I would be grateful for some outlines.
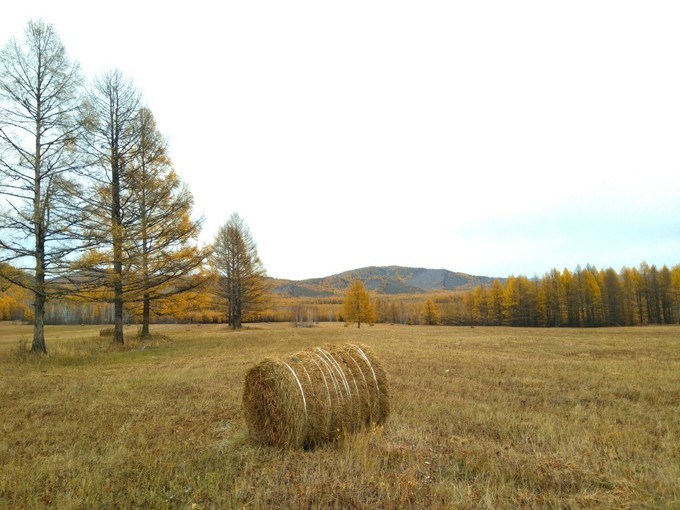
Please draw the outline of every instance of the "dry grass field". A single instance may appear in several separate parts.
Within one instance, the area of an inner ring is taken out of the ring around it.
[[[125,349],[112,348],[109,338],[99,336],[99,327],[52,327],[47,329],[48,356],[34,357],[20,352],[20,342],[30,345],[31,327],[2,323],[0,331],[0,508],[118,509],[135,508],[219,509],[224,508],[348,509],[455,508],[680,508],[680,327],[664,327],[575,330],[388,326],[355,329],[332,323],[298,330],[286,324],[252,326],[234,334],[222,326],[155,326],[152,340],[140,344],[130,327]],[[241,407],[245,371],[268,355],[284,355],[310,346],[354,340],[367,344],[382,361],[389,378],[392,412],[385,426],[309,451],[291,451],[257,446],[249,440]]]

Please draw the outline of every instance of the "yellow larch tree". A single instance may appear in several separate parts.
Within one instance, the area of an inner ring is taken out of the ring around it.
[[[370,296],[363,283],[359,278],[353,280],[348,289],[343,304],[343,312],[344,320],[349,323],[356,322],[359,329],[362,322],[372,324],[375,322],[376,316],[375,306],[370,302]]]
[[[438,325],[440,322],[440,314],[437,306],[432,299],[427,299],[423,306],[422,316],[424,325]]]

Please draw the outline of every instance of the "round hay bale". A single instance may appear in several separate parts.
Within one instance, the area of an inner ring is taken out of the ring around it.
[[[321,443],[335,440],[343,435],[384,423],[389,413],[390,408],[386,374],[380,363],[365,346],[357,344],[348,344],[339,346],[332,345],[305,350],[280,359],[267,358],[246,373],[243,402],[246,419],[251,436],[259,442],[268,445],[296,447],[312,447]]]

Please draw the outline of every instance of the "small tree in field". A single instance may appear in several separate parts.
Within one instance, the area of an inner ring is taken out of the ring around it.
[[[227,222],[218,231],[213,247],[213,251],[210,260],[212,268],[216,277],[216,295],[226,304],[227,318],[228,322],[232,329],[240,329],[244,319],[255,317],[269,306],[269,289],[265,279],[266,272],[257,252],[257,248],[249,229],[245,222],[237,213],[233,213]]]
[[[370,301],[370,296],[368,292],[360,279],[356,278],[350,285],[343,302],[343,314],[346,322],[356,322],[359,329],[362,322],[372,324],[375,322],[376,316],[375,306]]]

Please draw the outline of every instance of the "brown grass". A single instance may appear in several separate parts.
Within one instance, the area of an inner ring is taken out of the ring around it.
[[[20,326],[0,325],[0,508],[497,508],[680,508],[680,328],[671,327],[571,330],[382,326],[357,330],[332,324],[306,330],[267,324],[231,334],[224,326],[158,326],[154,331],[164,334],[142,344],[129,334],[125,349],[113,349],[96,327],[48,329],[48,357],[19,354],[19,340],[31,338]],[[366,343],[381,360],[389,376],[392,408],[386,425],[310,451],[261,447],[249,441],[241,407],[244,374],[253,364],[266,357],[331,342],[350,342]]]

